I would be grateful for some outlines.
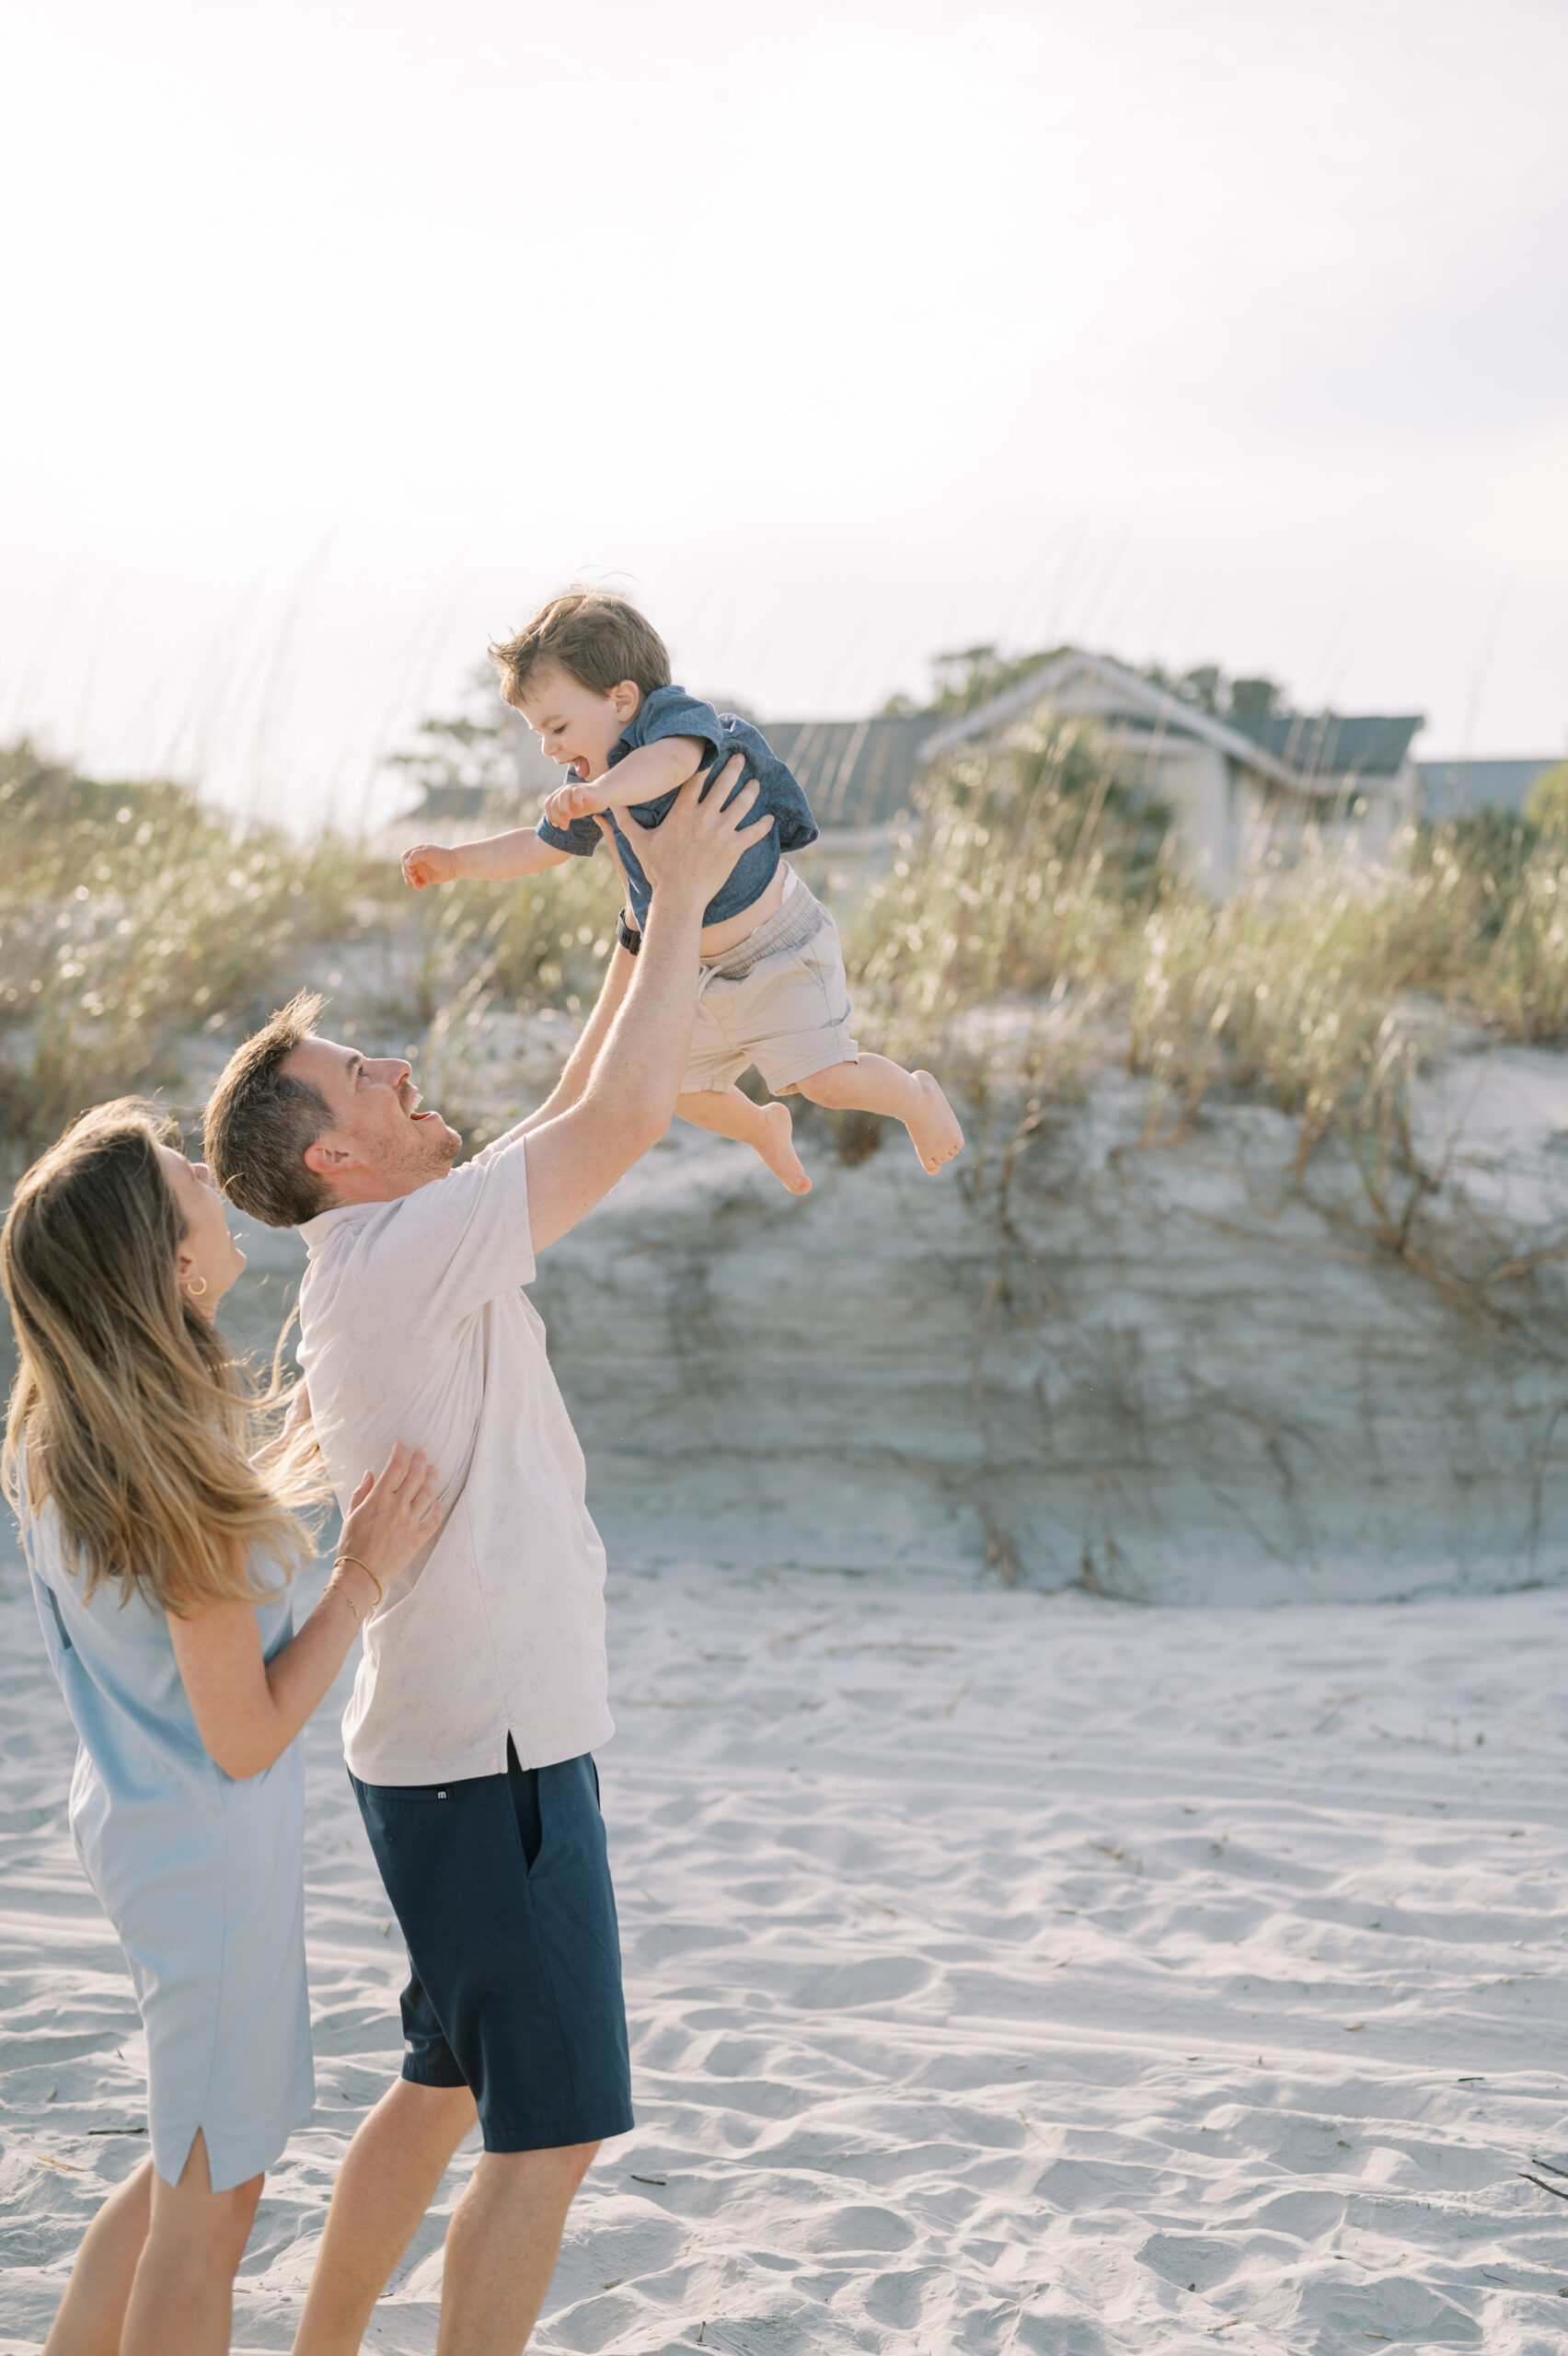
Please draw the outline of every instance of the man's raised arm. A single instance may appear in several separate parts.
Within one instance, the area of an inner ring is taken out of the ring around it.
[[[637,967],[576,1103],[527,1131],[526,1145],[530,1232],[536,1254],[570,1230],[665,1132],[686,1069],[695,1018],[702,913],[742,855],[773,824],[771,814],[748,818],[757,790],[754,780],[724,809],[722,791],[699,801],[705,779],[689,779],[661,826],[651,831],[624,821],[653,892]],[[738,756],[729,768],[739,774]]]
[[[517,1126],[526,1135],[550,1123],[578,1103],[584,1094],[594,1066],[637,971],[632,956],[617,944],[610,953],[605,981],[588,1019],[549,1097]],[[625,886],[627,880],[611,822],[602,817],[596,823]]]

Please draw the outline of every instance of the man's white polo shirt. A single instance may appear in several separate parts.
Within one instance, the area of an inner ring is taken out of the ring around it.
[[[411,1784],[504,1772],[509,1734],[524,1768],[548,1765],[590,1750],[611,1735],[604,1629],[605,1552],[584,1505],[584,1461],[546,1356],[544,1324],[521,1288],[533,1278],[525,1138],[513,1131],[465,1165],[394,1203],[333,1208],[302,1227],[310,1257],[300,1294],[300,1358],[324,1460],[342,1507],[366,1470],[379,1471],[398,1440],[424,1449],[438,1467],[444,1519],[434,1542],[393,1584],[364,1626],[364,1653],[343,1726],[347,1764],[366,1784]]]

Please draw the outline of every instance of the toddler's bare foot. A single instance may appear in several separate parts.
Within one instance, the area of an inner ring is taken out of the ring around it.
[[[755,1142],[755,1149],[771,1172],[793,1194],[803,1195],[811,1191],[812,1182],[800,1161],[792,1143],[792,1119],[785,1104],[776,1102],[760,1108],[761,1135]]]
[[[961,1150],[964,1140],[959,1122],[935,1077],[923,1069],[911,1074],[921,1093],[920,1110],[905,1124],[924,1169],[933,1175]]]

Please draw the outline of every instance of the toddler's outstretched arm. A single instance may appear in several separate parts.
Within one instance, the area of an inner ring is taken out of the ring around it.
[[[563,863],[572,855],[541,840],[534,828],[520,828],[455,848],[428,842],[413,846],[402,854],[401,864],[405,882],[415,891],[458,879],[502,880],[523,877]]]
[[[563,829],[574,820],[607,809],[620,809],[652,801],[683,784],[704,763],[709,749],[703,740],[675,735],[631,750],[623,760],[596,779],[570,780],[548,796],[543,812],[547,822]]]

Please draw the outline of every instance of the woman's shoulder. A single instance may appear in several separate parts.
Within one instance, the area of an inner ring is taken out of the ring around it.
[[[36,1472],[29,1483],[25,1437],[17,1452],[17,1515],[24,1551],[29,1568],[52,1586],[72,1579],[76,1553],[66,1540],[54,1502],[39,1482]]]
[[[35,1495],[27,1500],[22,1520],[24,1552],[32,1575],[53,1594],[71,1617],[109,1630],[127,1642],[142,1646],[151,1639],[167,1641],[167,1617],[161,1610],[134,1589],[127,1593],[122,1582],[111,1577],[91,1582],[81,1548],[67,1533],[52,1497]]]
[[[26,1489],[25,1482],[19,1484],[18,1511],[24,1554],[33,1576],[99,1626],[111,1626],[130,1642],[140,1645],[151,1639],[167,1642],[167,1611],[140,1583],[110,1575],[94,1581],[89,1576],[82,1547],[71,1537],[51,1496]],[[280,1606],[291,1606],[294,1568],[273,1549],[259,1543],[249,1554],[256,1604],[265,1633]]]

